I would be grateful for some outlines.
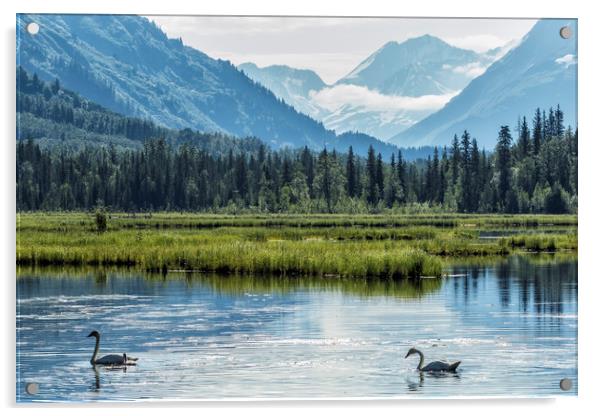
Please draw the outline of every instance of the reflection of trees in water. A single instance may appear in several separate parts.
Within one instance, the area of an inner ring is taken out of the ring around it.
[[[577,259],[561,258],[555,261],[553,257],[521,256],[512,256],[493,265],[485,266],[453,267],[451,273],[459,276],[454,278],[453,289],[458,302],[458,295],[463,297],[464,304],[475,298],[486,283],[491,278],[495,279],[500,304],[504,308],[510,308],[514,299],[522,313],[531,310],[539,314],[558,315],[563,314],[563,303],[576,300],[577,292]]]
[[[301,276],[287,277],[283,276],[213,275],[191,274],[187,276],[187,283],[192,286],[198,284],[206,285],[216,292],[237,295],[247,293],[280,293],[284,294],[301,290],[318,291],[338,291],[345,294],[360,296],[389,296],[399,298],[419,298],[438,291],[442,288],[442,279],[379,279]]]
[[[441,290],[443,279],[418,279],[344,278],[336,276],[317,277],[313,276],[294,276],[231,274],[227,275],[200,273],[148,273],[116,268],[72,267],[68,268],[28,268],[20,267],[17,272],[18,279],[17,290],[21,290],[25,293],[68,294],[67,289],[79,294],[83,289],[88,293],[110,293],[117,288],[123,293],[142,295],[150,295],[161,293],[162,287],[180,281],[190,290],[203,286],[218,293],[233,295],[243,295],[247,293],[276,293],[285,294],[300,290],[321,291],[337,291],[344,294],[360,296],[387,296],[412,299],[421,297]],[[73,279],[79,281],[79,289],[69,287],[60,284],[60,279]],[[41,286],[40,277],[53,279],[56,284]]]

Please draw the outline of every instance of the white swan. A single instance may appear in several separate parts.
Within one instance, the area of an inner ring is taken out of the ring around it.
[[[116,354],[109,354],[97,359],[96,357],[99,351],[100,341],[100,333],[94,329],[87,337],[95,337],[96,341],[95,348],[92,356],[89,362],[93,365],[105,365],[109,366],[113,365],[135,365],[138,358],[128,357],[124,352],[122,355]]]
[[[413,354],[417,354],[420,356],[420,360],[417,369],[422,372],[455,372],[461,361],[450,363],[439,361],[435,361],[430,363],[423,367],[424,361],[424,356],[422,352],[412,347],[408,352],[405,358],[407,358]]]

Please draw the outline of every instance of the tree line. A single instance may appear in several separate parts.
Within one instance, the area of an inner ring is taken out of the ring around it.
[[[249,210],[260,212],[376,212],[388,210],[418,209],[457,212],[556,213],[577,212],[577,132],[564,125],[562,109],[558,106],[547,111],[538,108],[529,123],[525,116],[518,120],[514,139],[509,126],[500,126],[496,150],[489,152],[482,149],[468,131],[452,139],[450,146],[438,148],[426,159],[407,161],[401,151],[384,156],[370,147],[366,155],[357,155],[351,146],[345,154],[326,149],[318,153],[305,148],[298,150],[272,150],[263,145],[217,153],[187,143],[176,145],[163,139],[147,140],[140,149],[118,151],[113,147],[86,147],[75,152],[62,148],[42,148],[33,140],[19,140],[17,144],[17,210],[86,210],[101,206],[123,211],[170,210],[200,211]]]

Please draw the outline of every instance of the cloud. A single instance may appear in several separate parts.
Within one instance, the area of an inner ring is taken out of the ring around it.
[[[350,106],[372,111],[389,111],[393,110],[397,111],[401,110],[410,111],[434,111],[440,109],[454,96],[460,91],[441,95],[426,95],[418,97],[398,96],[394,96],[384,95],[378,92],[362,86],[350,85],[335,85],[337,86],[325,88],[317,92],[314,91],[310,92],[311,99],[319,106],[332,112],[343,106]]]
[[[443,65],[443,69],[451,69],[452,72],[458,74],[462,74],[467,76],[471,78],[474,78],[484,73],[487,67],[479,62],[473,62],[465,65],[453,67],[449,65],[445,64]]]
[[[571,54],[568,54],[556,59],[555,62],[560,65],[563,65],[568,68],[569,66],[577,64],[577,59],[575,55]]]

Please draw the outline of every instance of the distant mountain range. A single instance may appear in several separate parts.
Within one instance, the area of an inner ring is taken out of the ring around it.
[[[283,66],[261,68],[249,63],[238,66],[253,79],[270,89],[279,97],[300,111],[322,121],[326,127],[338,132],[359,131],[385,140],[397,134],[437,110],[462,89],[474,78],[482,73],[503,52],[501,47],[482,54],[452,46],[438,38],[430,35],[423,35],[400,43],[392,41],[387,43],[363,61],[352,71],[333,85],[325,85],[313,71],[296,69]]]
[[[564,123],[576,127],[577,83],[577,29],[575,20],[544,19],[539,21],[517,46],[492,65],[480,76],[475,79],[458,95],[451,100],[445,107],[392,138],[391,142],[400,145],[443,145],[448,143],[455,133],[459,134],[466,129],[476,136],[480,144],[490,149],[495,146],[500,125],[509,125],[514,127],[519,116],[530,116],[538,106],[544,109],[560,104],[564,111]],[[562,26],[570,26],[574,35],[569,39],[564,39],[558,34]]]
[[[59,79],[64,86],[101,105],[123,114],[151,119],[155,122],[170,128],[178,129],[187,127],[207,132],[220,132],[240,137],[255,136],[275,147],[300,147],[306,145],[313,149],[320,149],[324,147],[346,150],[348,146],[341,138],[318,122],[277,98],[270,90],[253,81],[227,61],[213,59],[200,51],[184,45],[180,39],[170,39],[154,23],[143,17],[120,15],[47,15],[18,15],[17,22],[17,64],[46,80]],[[385,155],[397,151],[396,147],[368,136],[362,136],[357,152],[366,152],[370,144]],[[25,26],[29,21],[36,21],[42,28],[34,37],[26,32]]]
[[[481,54],[452,46],[430,34],[401,42],[389,42],[368,57],[347,75],[329,86],[313,71],[277,65],[260,68],[251,62],[234,67],[230,62],[212,58],[200,51],[184,45],[180,39],[170,39],[154,23],[143,17],[116,15],[17,15],[17,64],[48,82],[58,77],[64,87],[115,112],[150,120],[171,129],[191,128],[205,132],[218,132],[240,137],[257,137],[275,148],[308,146],[316,151],[325,147],[344,151],[352,143],[357,153],[364,155],[370,145],[385,155],[397,151],[397,146],[412,147],[449,144],[453,135],[467,129],[487,148],[493,149],[500,124],[515,124],[518,116],[531,114],[536,107],[548,108],[559,103],[565,112],[565,123],[576,126],[576,20],[542,20],[520,41]],[[28,35],[23,27],[34,19],[42,28],[36,36]],[[569,41],[559,37],[559,28],[565,25],[571,26],[575,35]],[[388,144],[378,139],[390,139]]]

